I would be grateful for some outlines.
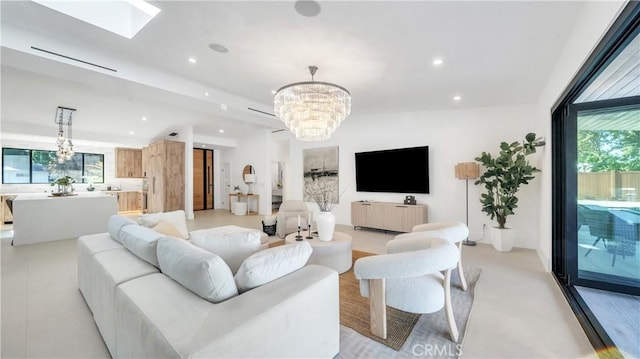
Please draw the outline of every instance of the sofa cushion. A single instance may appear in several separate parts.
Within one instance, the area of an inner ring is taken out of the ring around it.
[[[165,274],[204,299],[214,303],[221,302],[237,295],[238,293],[231,270],[221,257],[195,246],[188,242],[165,236],[158,241],[157,252],[160,269]]]
[[[306,241],[303,242],[276,247],[264,250],[254,254],[245,260],[234,277],[238,290],[243,292],[262,285],[286,275],[304,266],[307,262],[312,252],[312,246]]]
[[[218,228],[212,228],[210,229],[200,230],[191,232],[191,242],[195,245],[219,256],[227,263],[233,273],[237,272],[243,261],[251,255],[259,251],[261,247],[261,236],[260,231],[256,230],[230,231],[219,230]]]
[[[126,226],[121,229],[120,234],[121,241],[124,247],[143,260],[157,267],[159,266],[156,248],[158,239],[166,235],[145,227],[136,225],[134,226]]]
[[[176,211],[161,213],[143,214],[139,216],[139,224],[140,224],[146,227],[152,228],[158,225],[161,220],[167,221],[169,223],[174,227],[179,234],[178,238],[187,239],[189,238],[189,234],[186,221],[186,216],[184,210],[178,210]]]
[[[117,241],[121,243],[120,236],[120,230],[125,226],[131,225],[135,225],[136,222],[124,216],[115,214],[111,216],[108,221],[108,231],[112,238]]]
[[[164,219],[159,221],[157,225],[155,225],[152,229],[157,232],[170,236],[178,238],[182,238],[182,234],[178,231],[174,225]]]

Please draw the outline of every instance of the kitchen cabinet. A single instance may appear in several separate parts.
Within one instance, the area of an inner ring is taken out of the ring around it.
[[[161,140],[150,145],[145,149],[146,153],[144,157],[146,163],[143,165],[146,171],[146,177],[148,181],[147,204],[147,209],[148,213],[168,212],[178,210],[184,210],[185,204],[185,196],[184,192],[185,180],[185,163],[184,159],[185,153],[185,146],[184,142],[165,140]]]
[[[12,212],[9,208],[7,201],[7,199],[12,199],[16,196],[0,195],[0,201],[2,202],[0,205],[0,218],[2,219],[2,223],[11,223],[13,220]]]
[[[143,178],[142,149],[124,148],[115,148],[115,154],[116,178]]]
[[[118,212],[142,212],[143,207],[142,198],[142,191],[111,191],[106,193],[110,195],[116,196],[118,205]]]

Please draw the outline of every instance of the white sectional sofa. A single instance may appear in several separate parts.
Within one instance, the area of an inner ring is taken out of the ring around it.
[[[337,272],[325,267],[313,265],[304,266],[311,248],[284,246],[259,251],[249,256],[235,273],[216,255],[185,240],[170,237],[141,226],[116,214],[109,221],[109,232],[83,236],[78,239],[78,286],[92,312],[99,330],[113,358],[134,358],[295,357],[333,357],[339,352],[339,289]],[[238,251],[232,251],[233,260],[238,260]],[[222,247],[228,250],[230,241]]]

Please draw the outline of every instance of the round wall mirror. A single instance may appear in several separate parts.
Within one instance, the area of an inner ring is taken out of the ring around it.
[[[254,168],[250,165],[246,165],[243,170],[243,180],[246,184],[250,184],[255,182],[256,181],[256,177]]]

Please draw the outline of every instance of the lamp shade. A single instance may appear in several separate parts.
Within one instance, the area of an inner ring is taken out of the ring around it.
[[[254,174],[244,174],[244,182],[247,183],[254,183],[256,180],[256,175]]]
[[[475,179],[479,177],[479,164],[475,162],[468,162],[466,163],[459,163],[455,165],[455,177],[459,179]]]

